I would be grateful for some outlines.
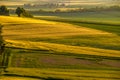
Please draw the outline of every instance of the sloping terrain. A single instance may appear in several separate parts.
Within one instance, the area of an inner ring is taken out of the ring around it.
[[[119,74],[120,68],[119,70],[120,64],[120,49],[119,51],[120,43],[120,36],[112,32],[108,32],[101,29],[101,30],[93,28],[86,27],[78,25],[67,23],[58,22],[34,19],[24,18],[12,17],[0,16],[0,22],[3,26],[4,24],[3,31],[3,36],[6,42],[6,46],[12,49],[13,59],[12,57],[12,62],[9,74],[17,75],[21,77],[24,76],[36,77],[45,80],[49,79],[53,79],[57,80],[58,79],[62,80],[67,79],[77,80],[81,79],[86,80],[91,80],[95,79],[100,80],[104,80],[108,79],[115,80],[120,79]]]
[[[115,36],[115,34],[109,33],[104,31],[92,29],[91,28],[87,28],[80,26],[73,25],[71,24],[56,22],[40,20],[28,19],[24,18],[10,17],[3,17],[2,15],[1,19],[1,23],[4,25],[4,29],[3,34],[6,41],[12,43],[18,47],[22,47],[18,45],[20,45],[25,44],[22,46],[26,47],[26,45],[28,45],[27,48],[30,48],[30,45],[33,48],[41,48],[38,46],[41,46],[51,50],[59,51],[64,52],[68,52],[80,54],[98,55],[105,56],[114,56],[118,57],[119,55],[119,51],[111,50],[107,50],[94,48],[87,46],[74,46],[62,44],[49,43],[49,39],[47,42],[40,41],[36,42],[31,42],[31,39],[42,38],[58,39],[62,39],[67,37],[82,36],[80,35],[85,36],[103,35],[110,36],[108,35]],[[79,41],[78,43],[80,43]]]

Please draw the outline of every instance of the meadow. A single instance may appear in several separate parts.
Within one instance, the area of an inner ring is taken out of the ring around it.
[[[21,80],[18,78],[31,78],[31,80],[86,80],[118,80],[120,79],[119,75],[120,71],[120,36],[119,32],[120,32],[119,12],[104,12],[98,13],[92,12],[94,13],[87,12],[89,13],[79,13],[81,14],[76,13],[66,14],[68,13],[61,14],[57,14],[54,16],[50,14],[48,15],[44,14],[38,16],[38,15],[33,19],[29,18],[25,18],[11,17],[0,16],[0,22],[3,26],[4,24],[3,32],[3,36],[6,42],[6,48],[7,48],[11,49],[12,59],[8,69],[9,72],[5,73],[2,77],[2,79],[6,79],[10,77],[19,77],[16,79]]]

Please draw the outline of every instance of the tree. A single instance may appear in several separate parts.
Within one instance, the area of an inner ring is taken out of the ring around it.
[[[2,5],[1,7],[0,5],[0,15],[4,15],[9,16],[9,11],[6,6]]]
[[[16,13],[18,16],[19,17],[33,17],[33,15],[32,15],[23,8],[17,7],[16,12]]]
[[[20,16],[24,11],[22,8],[18,7],[17,8],[15,13],[18,15],[19,18]]]

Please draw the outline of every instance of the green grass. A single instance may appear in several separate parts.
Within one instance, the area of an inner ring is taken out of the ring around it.
[[[40,14],[35,17],[37,17],[41,19],[45,19],[48,20],[46,19],[51,20],[62,21],[62,19],[64,23],[65,21],[66,19],[66,23],[68,21],[81,22],[86,22],[91,23],[89,22],[93,23],[91,22],[96,23],[97,23],[101,24],[99,23],[103,24],[101,23],[106,24],[112,24],[117,25],[118,24],[119,25],[120,24],[119,19],[120,21],[119,16],[120,18],[119,14],[120,12],[87,12],[77,13],[73,12],[75,13],[63,13],[59,14],[61,13],[56,14],[58,13],[52,13],[57,15],[54,15],[54,16],[49,13],[49,14],[42,16],[40,16]],[[111,13],[113,14],[110,14]]]
[[[120,22],[120,14],[119,16],[120,11],[101,11],[99,12],[75,12],[71,13],[73,12],[69,13],[65,12],[66,13],[47,13],[41,14],[43,13],[39,14],[36,14],[37,18],[39,15],[41,18],[42,20],[42,18],[45,19],[45,18],[50,20],[51,18],[51,20],[56,19],[56,20],[63,19],[68,19],[74,21],[81,21],[94,22],[105,23],[116,24],[120,24],[119,20]],[[50,16],[54,18],[52,18],[48,17]]]
[[[117,34],[118,35],[120,35],[119,33],[120,29],[120,27],[118,26],[112,25],[114,26],[110,25],[101,25],[97,24],[99,25],[95,24],[81,24],[83,23],[80,24],[76,23],[76,25],[81,25],[82,26],[91,28],[105,31]]]

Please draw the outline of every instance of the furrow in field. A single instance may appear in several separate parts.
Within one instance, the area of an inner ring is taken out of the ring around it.
[[[5,41],[8,42],[8,46],[19,47],[33,49],[42,49],[47,50],[60,52],[64,52],[76,54],[83,54],[92,55],[105,56],[116,57],[120,57],[120,51],[114,50],[101,49],[97,48],[87,47],[73,46],[61,44],[50,43],[40,42],[36,42],[22,41],[7,40]]]
[[[55,24],[28,24],[14,25],[10,25],[4,26],[3,31],[3,36],[4,34],[5,38],[10,39],[8,38],[15,39],[30,38],[40,38],[45,37],[49,38],[54,37],[52,38],[59,37],[73,36],[80,35],[100,35],[107,34],[105,35],[111,34],[113,33],[110,33],[98,30],[87,28],[82,27],[69,24],[61,23],[57,23]]]

